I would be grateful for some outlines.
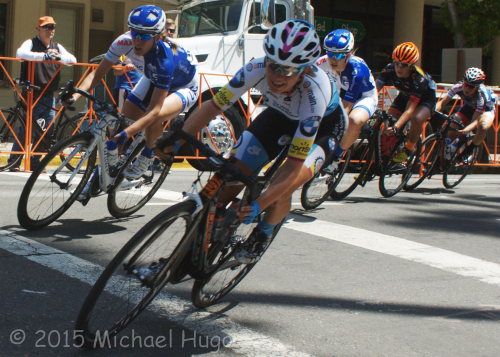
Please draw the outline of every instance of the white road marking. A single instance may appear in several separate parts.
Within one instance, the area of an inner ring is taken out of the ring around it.
[[[231,342],[228,348],[239,354],[250,356],[279,356],[307,357],[311,355],[293,350],[276,339],[254,331],[232,321],[227,317],[220,315],[215,315],[207,311],[194,309],[191,302],[166,293],[161,293],[148,308],[189,329],[195,330],[199,334],[214,338],[223,339],[225,335],[231,337]],[[102,267],[64,252],[5,230],[0,230],[0,248],[60,272],[66,275],[77,279],[88,284],[93,285],[102,271]]]
[[[323,203],[322,203],[320,207],[324,205],[342,205],[345,203],[341,202],[325,202]],[[292,202],[292,205],[301,205],[301,203],[299,202]]]
[[[170,206],[175,204],[175,202],[150,202],[146,203],[147,207],[148,205],[151,206]]]
[[[284,224],[285,228],[325,238],[381,253],[424,264],[463,276],[476,278],[483,282],[500,286],[500,264],[494,263],[423,244],[367,230],[328,222],[320,220],[314,220],[310,222],[296,221],[293,219],[298,215],[290,214],[291,219]]]

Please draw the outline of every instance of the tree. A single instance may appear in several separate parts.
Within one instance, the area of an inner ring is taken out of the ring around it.
[[[440,16],[445,26],[454,34],[454,44],[455,48],[470,48],[479,47],[483,49],[483,53],[488,52],[489,48],[493,43],[496,38],[500,36],[500,0],[447,0],[441,4]]]

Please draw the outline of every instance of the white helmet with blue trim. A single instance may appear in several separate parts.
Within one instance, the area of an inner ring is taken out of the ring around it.
[[[324,49],[331,52],[351,52],[354,48],[354,38],[353,34],[349,31],[344,29],[338,29],[333,31],[327,35],[324,41]]]
[[[157,6],[151,5],[144,5],[137,8],[131,12],[128,18],[128,27],[132,29],[137,31],[141,31],[150,32],[158,34],[164,30],[165,26],[166,18],[165,14],[161,8]]]

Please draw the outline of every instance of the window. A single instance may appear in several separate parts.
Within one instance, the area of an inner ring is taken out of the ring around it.
[[[12,14],[11,16],[12,8],[12,3],[9,1],[0,1],[0,57],[11,57],[12,55],[10,52],[10,45],[11,31],[10,33]],[[5,68],[9,71],[11,68],[12,61],[1,61]],[[0,69],[0,81],[6,78],[4,71]]]
[[[55,22],[57,23],[55,35],[53,40],[63,46],[67,51],[75,56],[80,63],[82,59],[82,43],[83,41],[81,35],[83,32],[83,6],[56,2],[47,2],[48,14],[53,17]],[[77,80],[81,74],[82,67],[64,66],[61,69],[61,85],[65,85],[67,81],[72,79]]]
[[[260,17],[260,13],[261,3],[259,2],[254,2],[251,8],[250,16],[248,26],[251,26],[254,22],[253,23],[254,11],[254,7],[257,14],[255,21],[256,24],[260,24],[248,30],[248,33],[257,34],[266,34],[267,30],[262,29],[260,26],[261,21]],[[282,4],[275,4],[275,22],[278,23],[282,22],[286,20],[286,6]]]

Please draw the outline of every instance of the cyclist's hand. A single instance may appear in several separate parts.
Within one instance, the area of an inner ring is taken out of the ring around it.
[[[172,157],[172,156],[178,152],[179,146],[177,142],[173,145],[166,147],[162,150],[157,148],[157,146],[159,142],[162,138],[162,137],[163,136],[159,137],[153,142],[152,147],[152,148],[156,149],[155,154],[156,156],[164,159],[168,159]]]
[[[385,130],[384,134],[389,137],[391,137],[395,135],[396,135],[396,134],[398,130],[399,129],[395,126],[393,127],[389,127]]]
[[[461,135],[465,134],[465,130],[457,130],[457,132],[460,136]]]
[[[124,70],[125,72],[129,72],[136,69],[136,66],[132,63],[127,63],[129,64],[125,65]]]
[[[254,219],[261,211],[260,207],[258,203],[254,201],[252,201],[251,205],[241,207],[239,211],[238,210],[237,215],[240,221],[245,224],[249,224],[253,222]]]
[[[73,96],[68,96],[70,97],[62,97],[60,101],[61,105],[67,107],[71,106],[76,100]]]

